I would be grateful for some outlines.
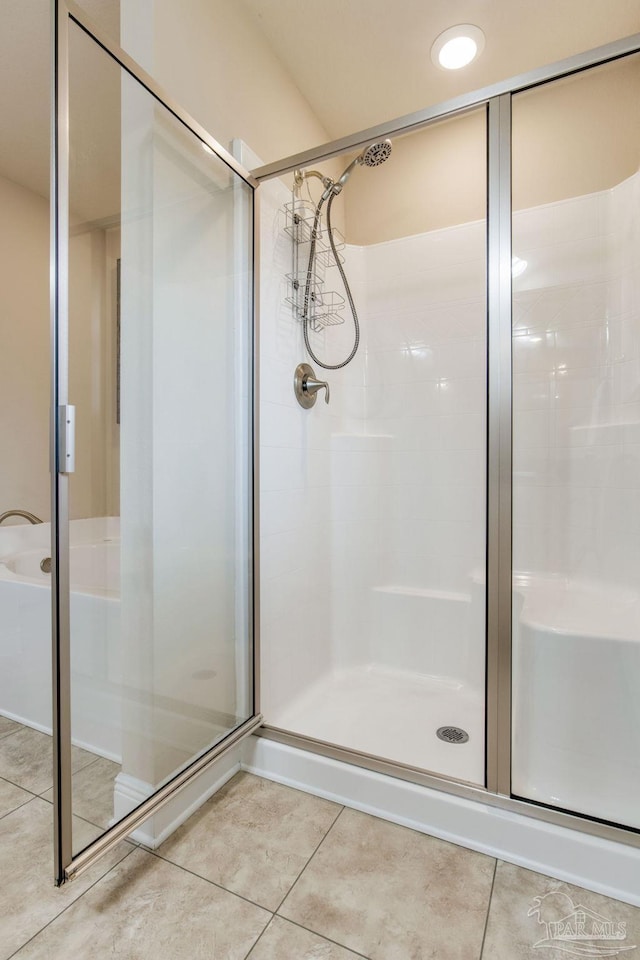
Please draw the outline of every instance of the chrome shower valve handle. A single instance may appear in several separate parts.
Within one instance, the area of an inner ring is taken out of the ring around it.
[[[325,388],[325,403],[328,404],[330,400],[330,388],[328,382],[318,380],[313,377],[309,376],[304,381],[303,389],[306,393],[314,396],[321,388]]]
[[[304,408],[308,409],[315,405],[318,391],[323,388],[325,389],[325,403],[329,404],[330,398],[330,391],[329,382],[318,380],[312,367],[306,363],[300,363],[296,368],[294,376],[294,391],[299,404]]]

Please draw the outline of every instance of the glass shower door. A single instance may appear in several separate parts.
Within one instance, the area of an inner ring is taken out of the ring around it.
[[[640,109],[640,58],[636,54],[513,97],[513,448],[514,452],[513,555],[513,793],[519,797],[629,827],[640,828],[640,642],[640,294]]]
[[[68,208],[60,211],[60,236],[68,241],[68,276],[61,267],[61,290],[68,283],[68,330],[60,303],[59,386],[60,423],[59,530],[60,633],[64,634],[67,601],[70,639],[70,753],[66,774],[71,783],[72,844],[61,852],[62,867],[102,833],[145,802],[254,717],[252,579],[252,353],[251,302],[253,191],[226,154],[220,156],[180,118],[73,20],[68,21]],[[182,813],[175,803],[141,827],[137,837],[152,845]],[[68,471],[63,460],[70,454],[76,461]],[[68,592],[64,589],[68,548]],[[64,720],[59,731],[64,755]]]

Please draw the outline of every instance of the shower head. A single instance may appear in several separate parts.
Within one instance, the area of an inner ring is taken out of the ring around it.
[[[372,143],[366,147],[358,159],[358,162],[362,165],[370,167],[375,167],[385,162],[389,157],[392,151],[392,142],[388,139]]]
[[[339,194],[347,181],[353,170],[358,165],[372,167],[378,166],[386,161],[390,156],[392,149],[392,145],[391,140],[387,139],[382,141],[377,141],[370,144],[350,163],[338,180],[334,183],[328,184],[323,195],[323,200],[328,199],[331,194]]]

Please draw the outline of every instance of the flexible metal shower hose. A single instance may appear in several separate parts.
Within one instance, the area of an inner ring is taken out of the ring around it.
[[[327,227],[331,251],[343,282],[353,319],[355,336],[353,348],[345,360],[336,364],[327,364],[317,357],[311,346],[309,336],[309,310],[311,295],[311,285],[313,273],[313,268],[318,231],[324,199],[320,199],[316,209],[312,231],[309,256],[305,286],[303,316],[303,332],[305,345],[308,353],[314,362],[320,367],[330,370],[337,370],[347,365],[354,357],[358,349],[360,337],[360,327],[357,312],[346,274],[335,245],[331,223],[331,206],[336,193],[331,193],[327,206]]]

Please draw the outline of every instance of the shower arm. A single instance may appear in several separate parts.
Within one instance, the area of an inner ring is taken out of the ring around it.
[[[307,177],[313,177],[311,176],[318,178],[326,188],[333,186],[334,182],[330,177],[326,176],[319,171],[315,170],[310,170],[296,169],[294,172],[294,183],[296,187],[301,187]]]

